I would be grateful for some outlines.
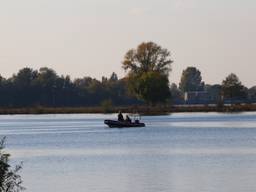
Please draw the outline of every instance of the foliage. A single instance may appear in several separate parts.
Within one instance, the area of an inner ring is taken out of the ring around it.
[[[110,77],[109,81],[113,82],[117,82],[118,81],[118,77],[116,73],[114,71]]]
[[[147,103],[156,104],[156,103],[165,102],[170,96],[169,83],[168,76],[171,69],[171,65],[172,61],[170,58],[170,52],[166,49],[165,49],[158,45],[152,42],[148,42],[144,43],[141,43],[136,49],[132,49],[128,51],[125,55],[123,62],[123,67],[128,73],[129,90],[138,98],[143,100]]]
[[[204,90],[204,83],[202,81],[201,73],[197,68],[193,67],[189,67],[183,71],[181,79],[179,86],[179,87],[183,92],[194,91],[200,91]]]
[[[0,107],[71,107],[100,106],[104,100],[109,99],[113,102],[113,105],[128,105],[132,103],[134,104],[138,103],[138,100],[128,94],[127,83],[124,79],[118,79],[117,74],[113,72],[109,78],[103,76],[102,81],[89,77],[79,78],[72,81],[69,76],[60,76],[52,69],[44,67],[38,70],[34,70],[30,68],[24,68],[10,78],[6,79],[0,76]]]
[[[148,72],[144,73],[141,75],[130,75],[129,80],[129,84],[130,90],[132,90],[137,96],[139,98],[150,104],[162,103],[163,102],[167,101],[170,97],[169,81],[167,77],[167,76],[157,72],[151,71],[153,72]]]
[[[219,101],[221,98],[221,85],[217,84],[213,85],[207,85],[205,86],[205,90],[206,90],[210,97],[211,102],[212,101],[219,102]]]
[[[22,166],[20,165],[14,166],[16,167],[12,170],[10,165],[9,162],[10,154],[6,153],[3,151],[5,146],[4,147],[5,142],[5,138],[2,138],[0,142],[0,191],[3,192],[18,192],[24,190],[25,188],[21,186],[22,182],[20,175],[18,175],[18,172],[21,170]]]
[[[184,101],[183,100],[184,97],[182,92],[175,83],[172,83],[170,87],[171,96],[172,102],[176,103],[180,103]]]
[[[256,100],[256,86],[251,87],[248,91],[248,93],[249,99],[254,100]]]
[[[161,73],[168,75],[168,74],[171,69],[171,64],[173,61],[169,58],[170,56],[170,52],[166,49],[165,49],[158,45],[152,42],[147,42],[145,43],[141,43],[136,49],[132,49],[127,52],[124,58],[123,65],[123,69],[127,70],[133,74],[141,74],[145,72],[149,72],[153,71]]]
[[[112,101],[109,99],[102,101],[101,106],[105,114],[106,113],[110,113],[112,110]]]
[[[222,91],[224,98],[230,99],[232,98],[243,99],[247,98],[247,88],[243,86],[238,77],[233,73],[231,73],[231,74],[227,76],[225,80],[223,80],[222,85]]]
[[[188,68],[184,70],[180,85],[181,90],[173,83],[169,89],[168,74],[170,70],[171,62],[167,57],[165,63],[170,63],[162,68],[156,67],[151,68],[146,66],[145,62],[140,64],[136,62],[136,68],[126,66],[129,73],[127,77],[119,79],[116,73],[112,73],[109,77],[104,77],[100,80],[89,77],[78,78],[73,80],[68,76],[59,75],[52,69],[43,67],[38,70],[28,68],[24,68],[20,70],[10,78],[5,78],[0,75],[0,106],[3,110],[7,108],[52,108],[85,107],[105,106],[104,101],[110,100],[113,107],[118,106],[125,106],[141,104],[145,102],[153,104],[164,102],[170,98],[170,90],[173,103],[182,103],[183,95],[184,90],[194,91],[207,90],[212,101],[220,100],[220,94],[224,95],[226,99],[234,98],[237,99],[244,99],[248,97],[250,101],[256,100],[256,88],[254,87],[248,90],[242,85],[237,76],[233,74],[223,81],[222,89],[220,85],[203,85],[200,71],[193,67]],[[142,46],[146,56],[149,49],[144,49],[146,46],[144,42]],[[140,58],[142,53],[141,48],[136,48],[140,50]],[[154,66],[154,63],[147,63],[151,66]],[[153,46],[160,47],[154,44],[148,47]],[[159,62],[157,65],[160,66]]]

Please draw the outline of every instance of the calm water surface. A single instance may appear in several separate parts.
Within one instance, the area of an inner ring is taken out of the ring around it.
[[[143,119],[148,126],[144,128],[122,129],[110,129],[104,126],[103,120],[116,117],[112,115],[38,115],[0,116],[0,135],[7,135],[7,149],[12,155],[13,163],[23,161],[22,177],[28,192],[162,192],[256,192],[256,113],[227,114],[207,113],[209,114],[200,113],[194,114],[188,113],[165,116],[144,117]]]

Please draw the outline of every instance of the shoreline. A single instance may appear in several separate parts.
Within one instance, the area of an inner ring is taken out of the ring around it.
[[[101,113],[102,114],[116,113],[121,110],[124,113],[138,113],[144,115],[161,115],[173,113],[199,112],[224,112],[222,113],[231,112],[245,112],[256,111],[256,104],[244,104],[240,105],[236,104],[237,105],[228,105],[221,107],[214,105],[193,105],[159,106],[151,107],[153,106],[125,106],[104,108],[102,107],[35,107],[13,108],[0,108],[0,115],[4,115],[35,114],[92,114],[97,114]]]

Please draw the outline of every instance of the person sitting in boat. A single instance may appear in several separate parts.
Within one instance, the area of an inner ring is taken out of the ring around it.
[[[129,116],[127,114],[126,116],[126,120],[124,121],[131,123],[132,122]]]
[[[124,121],[123,115],[122,114],[120,110],[118,116],[118,121]]]

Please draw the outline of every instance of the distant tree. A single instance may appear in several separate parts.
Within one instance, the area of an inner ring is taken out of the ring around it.
[[[6,90],[5,89],[5,85],[4,85],[6,80],[0,75],[0,94],[1,92],[0,97],[0,106],[2,106],[7,103],[5,94]]]
[[[7,153],[3,151],[5,146],[5,138],[4,138],[0,140],[0,191],[3,192],[17,192],[21,191],[25,189],[26,188],[22,187],[22,183],[21,176],[17,174],[21,170],[22,166],[21,165],[17,165],[14,169],[11,169],[10,162],[9,163],[10,154]]]
[[[254,100],[256,100],[256,86],[251,87],[248,91],[248,95],[249,99]]]
[[[32,107],[36,106],[55,107],[99,106],[106,100],[111,100],[113,105],[127,105],[141,103],[135,97],[130,95],[128,91],[128,87],[127,78],[122,79],[118,79],[116,73],[112,73],[109,78],[105,77],[100,81],[94,78],[88,77],[81,78],[73,80],[68,76],[58,75],[53,69],[44,67],[38,70],[34,70],[30,68],[24,68],[10,78],[6,79],[0,76],[0,107]]]
[[[172,101],[175,102],[179,102],[183,101],[183,94],[182,92],[175,83],[172,83],[170,87],[171,97]]]
[[[40,84],[43,88],[50,89],[52,89],[53,85],[54,87],[56,83],[56,81],[58,77],[55,71],[52,69],[45,67],[41,68],[39,70],[38,80]]]
[[[6,79],[2,77],[1,79],[0,88],[0,106],[9,107],[15,105],[15,96],[17,91],[15,90],[13,80],[12,78]]]
[[[40,93],[40,105],[52,106],[56,106],[56,93],[58,90],[56,82],[57,82],[58,76],[54,70],[46,67],[44,67],[39,69],[39,72],[37,80],[37,84],[38,90]]]
[[[166,49],[165,49],[158,45],[152,42],[147,42],[145,43],[141,43],[136,49],[132,49],[127,52],[122,63],[123,63],[123,68],[133,74],[139,74],[147,72],[159,72],[168,75],[168,74],[171,69],[171,63],[173,62],[170,58],[170,52]]]
[[[187,69],[183,70],[182,77],[181,75],[181,80],[179,86],[179,87],[183,92],[194,91],[200,91],[204,90],[204,82],[202,82],[201,72],[196,68],[194,67],[188,67]]]
[[[238,77],[233,73],[231,73],[231,74],[227,76],[225,80],[223,80],[222,85],[222,91],[224,98],[230,99],[233,98],[243,99],[247,98],[247,88],[244,86],[242,84]]]
[[[141,99],[147,103],[153,105],[158,103],[162,103],[167,101],[170,97],[169,81],[167,76],[157,72],[146,72],[148,73],[144,73],[140,76],[131,76],[129,77],[130,83],[130,90],[134,92],[139,99]]]
[[[213,85],[207,85],[205,86],[205,90],[206,90],[210,97],[210,100],[213,101],[218,102],[221,98],[221,85],[217,84]]]
[[[147,42],[139,45],[136,49],[132,49],[127,52],[122,63],[125,70],[128,71],[128,84],[130,91],[140,99],[141,99],[147,103],[154,104],[164,102],[170,97],[169,83],[168,76],[171,69],[171,63],[173,62],[170,58],[170,52],[166,49],[165,49],[158,45],[152,42]]]
[[[37,99],[39,95],[38,94],[36,87],[36,80],[38,76],[38,72],[30,68],[23,68],[16,74],[18,75],[13,75],[12,80],[14,91],[15,89],[14,96],[14,104],[17,106],[28,106],[34,103]]]
[[[101,83],[107,83],[108,82],[108,78],[104,76],[102,76]]]
[[[22,89],[31,87],[33,83],[33,81],[37,78],[38,74],[38,72],[33,70],[34,69],[28,68],[24,68],[20,70],[19,71],[16,76],[15,74],[13,78],[13,79],[15,83],[18,87]]]
[[[109,80],[112,82],[117,82],[118,81],[118,77],[116,73],[114,71],[111,75]]]
[[[99,83],[98,80],[95,79],[90,77],[85,77],[81,78],[75,79],[74,84],[75,82],[75,85],[81,88],[84,88],[88,89],[92,84]]]
[[[61,75],[60,77],[58,76],[55,83],[53,93],[54,94],[53,96],[55,100],[55,106],[75,106],[77,103],[76,99],[77,99],[77,91],[75,86],[73,82],[71,80],[69,75],[65,76]]]

